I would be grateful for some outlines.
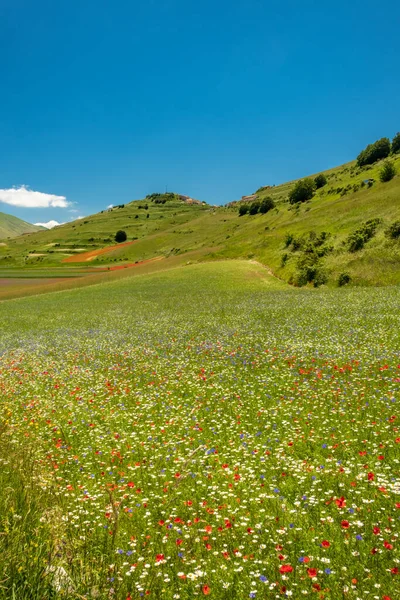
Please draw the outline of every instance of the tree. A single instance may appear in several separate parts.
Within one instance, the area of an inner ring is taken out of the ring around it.
[[[390,154],[391,148],[390,140],[386,137],[378,140],[372,144],[369,144],[365,149],[361,151],[357,158],[358,166],[363,166],[375,163],[377,161],[387,157]]]
[[[393,154],[400,153],[400,132],[398,132],[394,137],[392,141],[392,143],[391,150]]]
[[[383,165],[381,169],[379,174],[381,182],[387,182],[391,180],[392,180],[396,173],[396,169],[394,163],[390,160],[386,160]]]
[[[304,202],[312,198],[314,194],[315,187],[315,183],[311,178],[307,178],[303,180],[299,180],[291,191],[289,195],[289,203],[294,204],[300,202]]]
[[[322,173],[318,175],[317,175],[314,180],[316,188],[317,189],[324,187],[327,183],[327,180],[326,176]]]
[[[249,211],[249,206],[246,204],[241,204],[239,208],[239,216],[242,216],[248,213]]]
[[[266,197],[261,201],[259,211],[261,214],[265,214],[269,211],[275,207],[275,203],[273,199],[270,197]]]
[[[252,215],[254,215],[258,213],[259,212],[260,204],[259,202],[253,202],[250,206],[249,210],[249,214]]]
[[[119,230],[115,235],[115,240],[118,244],[127,240],[127,235],[125,231],[121,230]]]

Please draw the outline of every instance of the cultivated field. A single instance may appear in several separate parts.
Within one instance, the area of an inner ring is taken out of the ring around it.
[[[134,600],[143,597],[187,600],[205,596],[217,599],[301,598],[395,600],[399,598],[400,432],[398,411],[400,374],[400,291],[399,287],[328,290],[296,290],[270,276],[264,267],[244,261],[225,261],[177,267],[169,271],[124,278],[99,285],[0,303],[0,427],[0,598],[22,600],[61,598]]]

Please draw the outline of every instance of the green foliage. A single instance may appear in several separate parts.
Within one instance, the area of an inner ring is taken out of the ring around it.
[[[387,182],[393,179],[396,173],[396,169],[394,163],[390,160],[386,160],[383,165],[379,173],[380,181],[383,182]]]
[[[169,192],[165,192],[167,193],[156,193],[150,194],[146,196],[146,200],[148,200],[155,203],[156,204],[164,204],[168,201],[172,201],[176,199],[177,195],[175,193]]]
[[[314,180],[316,188],[317,189],[319,189],[323,187],[327,184],[327,179],[324,173],[320,173],[322,174],[317,175]]]
[[[285,237],[285,248],[288,248],[291,244],[294,238],[293,234],[291,233],[287,233]]]
[[[400,132],[399,132],[393,137],[391,148],[392,154],[400,153]]]
[[[393,223],[386,229],[385,234],[388,237],[392,239],[399,239],[400,237],[400,221],[396,221]]]
[[[385,137],[378,140],[372,144],[369,144],[365,149],[361,151],[357,158],[357,163],[360,167],[372,164],[381,159],[385,158],[390,155],[391,147],[390,140]]]
[[[254,201],[250,206],[249,210],[249,214],[252,215],[254,215],[258,213],[260,208],[260,202],[258,201]]]
[[[265,214],[275,207],[275,203],[273,199],[271,197],[267,197],[262,200],[260,204],[259,211],[261,214]]]
[[[127,235],[125,231],[121,230],[119,230],[115,235],[115,240],[117,243],[121,243],[126,241],[127,239]]]
[[[249,205],[244,203],[239,206],[239,216],[244,216],[242,215],[248,214],[249,210]]]
[[[351,276],[346,272],[341,272],[338,279],[338,286],[341,287],[351,282]]]
[[[365,223],[358,229],[349,235],[347,239],[348,250],[353,253],[363,248],[366,242],[368,242],[375,235],[377,227],[381,222],[381,219],[378,218],[369,220]]]
[[[290,204],[295,204],[299,202],[304,202],[312,198],[314,194],[315,188],[315,183],[311,178],[306,178],[297,182],[291,191],[289,195],[289,200]]]

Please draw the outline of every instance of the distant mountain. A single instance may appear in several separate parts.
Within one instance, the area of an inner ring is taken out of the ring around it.
[[[50,221],[43,223],[35,223],[35,226],[42,228],[49,229],[51,229],[62,224],[55,220],[50,220]]]
[[[0,239],[13,238],[21,235],[27,233],[31,233],[39,231],[43,229],[43,227],[31,224],[24,221],[12,215],[7,214],[0,212]]]

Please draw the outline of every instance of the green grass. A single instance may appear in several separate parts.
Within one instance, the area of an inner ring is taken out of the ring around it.
[[[80,263],[81,268],[111,267],[130,264],[157,257],[163,257],[162,267],[168,269],[178,255],[189,261],[212,261],[218,259],[254,259],[263,263],[279,278],[295,285],[300,285],[305,261],[311,262],[329,287],[337,287],[340,273],[348,273],[352,279],[350,285],[363,286],[388,285],[400,283],[400,241],[387,238],[385,231],[394,222],[400,220],[400,155],[393,158],[398,174],[389,183],[381,183],[378,176],[383,162],[361,169],[353,162],[325,172],[328,182],[310,201],[294,206],[287,203],[288,195],[295,182],[289,182],[259,193],[260,199],[270,194],[276,202],[276,208],[264,215],[238,217],[237,207],[231,206],[217,208],[206,206],[191,206],[176,200],[160,205],[148,202],[148,210],[142,208],[147,201],[134,201],[123,208],[117,208],[54,229],[17,238],[0,247],[0,269],[21,269],[33,271],[49,267],[70,268],[72,263],[62,263],[66,257],[82,252],[115,245],[114,236],[118,229],[125,230],[132,245],[119,247],[90,261]],[[319,236],[322,232],[326,232],[325,255],[318,258],[314,248],[308,256],[301,250],[286,247],[287,234],[304,241],[311,235]],[[349,252],[348,238],[368,220],[380,218],[375,236],[356,252]],[[375,183],[370,187],[360,184],[367,179],[374,179]]]
[[[229,260],[185,265],[181,254],[167,259],[175,268],[134,276],[113,272],[108,283],[0,303],[0,599],[138,599],[144,597],[187,600],[206,595],[218,599],[323,597],[327,599],[398,598],[400,488],[399,483],[400,440],[398,428],[400,287],[309,290],[291,288],[256,263]],[[57,592],[55,577],[63,568],[69,580]]]

